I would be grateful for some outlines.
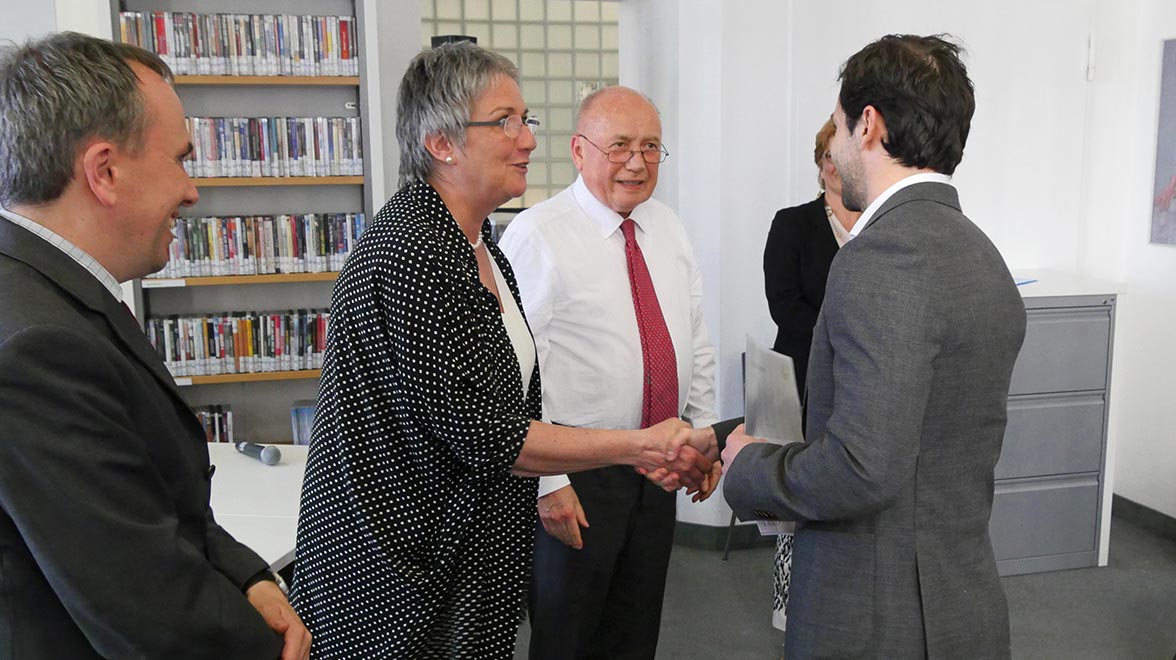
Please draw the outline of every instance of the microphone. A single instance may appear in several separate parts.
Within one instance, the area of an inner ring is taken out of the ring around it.
[[[270,466],[278,464],[281,458],[281,452],[276,446],[267,446],[249,442],[239,442],[235,445],[238,452],[256,459],[266,465]]]

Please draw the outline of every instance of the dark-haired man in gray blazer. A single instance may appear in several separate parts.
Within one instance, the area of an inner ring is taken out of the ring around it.
[[[797,520],[785,648],[787,658],[1006,658],[1010,655],[1007,604],[998,576],[988,531],[994,475],[1005,427],[1008,385],[1025,330],[1025,308],[1000,254],[982,232],[964,216],[949,178],[962,156],[974,106],[972,86],[955,45],[939,38],[891,35],[867,46],[844,64],[831,151],[842,178],[846,208],[864,211],[849,242],[833,260],[823,307],[815,329],[808,376],[808,442],[783,446],[761,443],[737,430],[727,441],[725,497],[740,517]]]

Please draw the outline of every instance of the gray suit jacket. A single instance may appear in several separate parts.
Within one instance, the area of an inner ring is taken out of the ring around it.
[[[808,443],[748,446],[729,467],[723,493],[739,517],[797,520],[785,652],[788,658],[1006,658],[1010,655],[1007,604],[998,576],[988,531],[995,466],[1002,447],[1010,376],[1025,333],[1025,308],[1001,256],[985,235],[961,213],[955,189],[941,183],[920,183],[902,189],[884,203],[864,231],[840,251],[832,264],[824,304],[815,329],[808,378]]]
[[[92,275],[60,251],[4,218],[0,218],[0,658],[277,658],[282,644],[241,592],[245,582],[267,564],[216,524],[209,506],[209,459],[204,437],[171,378],[131,315]]]

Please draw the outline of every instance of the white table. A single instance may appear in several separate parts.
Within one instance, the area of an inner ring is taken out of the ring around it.
[[[236,451],[234,445],[226,443],[209,443],[210,462],[216,467],[212,480],[211,504],[216,520],[238,540],[258,553],[276,571],[290,564],[294,559],[300,495],[308,450],[307,446],[279,445],[282,454],[280,463],[271,467]]]
[[[1112,294],[1122,294],[1126,292],[1125,284],[1095,278],[1080,274],[1053,270],[1031,269],[1015,269],[1010,272],[1018,283],[1033,280],[1017,287],[1023,298],[1046,297],[1097,296]]]

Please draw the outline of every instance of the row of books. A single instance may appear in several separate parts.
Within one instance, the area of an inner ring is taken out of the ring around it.
[[[194,149],[184,163],[185,170],[193,177],[244,177],[343,176],[363,174],[363,155],[360,122],[357,117],[186,117],[186,122]]]
[[[122,11],[120,15],[120,38],[122,42],[139,46],[158,54],[176,75],[359,76],[356,19],[352,16],[318,16],[279,14],[205,14],[159,11]]]
[[[234,426],[234,416],[231,403],[205,405],[192,407],[191,410],[204,430],[206,441],[210,443],[235,443]],[[292,445],[310,445],[313,423],[317,401],[312,399],[294,401],[291,408]]]
[[[193,407],[192,411],[204,430],[207,442],[234,442],[233,423],[233,414],[231,405],[226,403]]]
[[[173,376],[177,377],[315,369],[321,368],[329,318],[329,311],[300,309],[281,312],[236,312],[215,316],[184,316],[174,315],[148,318],[146,324],[148,338]]]
[[[294,402],[291,411],[291,418],[293,445],[310,445],[314,417],[317,404],[316,400],[299,400]]]
[[[366,215],[362,213],[325,213],[319,214],[177,218],[175,222],[168,265],[148,278],[166,278],[320,272],[339,271],[366,227]]]

